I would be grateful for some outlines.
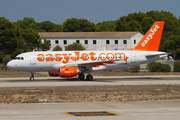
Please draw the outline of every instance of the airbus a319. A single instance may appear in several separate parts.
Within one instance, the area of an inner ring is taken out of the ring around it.
[[[159,59],[167,56],[167,52],[158,52],[159,46],[164,25],[164,21],[158,21],[154,23],[154,24],[138,44],[135,48],[125,51],[127,50],[119,51],[121,50],[109,51],[47,51],[31,52],[23,53],[17,56],[7,64],[8,68],[13,69],[11,70],[29,71],[32,73],[30,79],[30,80],[34,80],[34,72],[41,71],[48,71],[50,76],[59,76],[64,78],[68,78],[77,76],[78,75],[79,80],[84,80],[85,78],[84,72],[85,73],[87,73],[86,80],[93,80],[93,76],[89,72],[95,71],[106,70],[121,69],[126,67],[130,67],[144,63],[145,63]]]

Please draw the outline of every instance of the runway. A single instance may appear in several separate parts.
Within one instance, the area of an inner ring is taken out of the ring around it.
[[[38,103],[26,104],[0,104],[0,120],[93,120],[145,120],[176,120],[180,119],[179,112],[180,114],[180,101],[155,101],[157,102],[149,101],[142,101],[140,102],[129,102],[107,103],[48,103],[36,104]],[[95,112],[102,111],[110,111],[110,112],[118,114],[120,116],[79,116],[75,117],[64,113],[65,112],[92,112],[97,111]]]
[[[93,103],[89,102],[81,103],[33,103],[9,104],[0,104],[0,120],[37,120],[41,119],[46,120],[52,119],[53,120],[93,120],[91,119],[98,120],[117,120],[121,119],[126,120],[153,120],[151,119],[159,120],[161,119],[166,120],[175,119],[180,119],[179,112],[180,114],[180,100],[176,100],[154,101],[146,101],[112,102],[97,102]],[[44,86],[72,86],[95,85],[136,85],[161,84],[159,85],[166,84],[180,84],[180,76],[174,76],[168,75],[170,76],[94,76],[94,81],[79,81],[77,78],[65,79],[57,77],[53,78],[49,77],[35,77],[35,81],[30,81],[29,78],[0,78],[0,87],[21,87]],[[108,111],[116,114],[120,116],[78,116],[74,117],[64,113],[65,112],[100,112],[103,111]]]
[[[0,78],[0,87],[22,87],[41,86],[73,86],[92,85],[146,85],[153,84],[151,85],[164,84],[180,84],[180,75],[169,75],[165,76],[94,76],[94,77],[93,81],[87,81],[85,80],[81,81],[77,79],[79,78],[70,78],[66,79],[58,77],[35,77],[35,79],[34,81],[30,81],[28,77],[26,78]]]

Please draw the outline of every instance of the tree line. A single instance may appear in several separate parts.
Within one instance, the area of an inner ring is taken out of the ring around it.
[[[100,22],[96,24],[85,19],[81,19],[73,18],[68,19],[62,24],[56,24],[49,21],[37,22],[32,18],[24,18],[23,20],[19,20],[15,22],[11,22],[7,19],[3,17],[0,17],[0,62],[5,55],[9,54],[12,58],[18,54],[25,52],[31,51],[35,49],[48,50],[50,49],[50,41],[46,40],[42,43],[38,32],[105,32],[128,31],[138,31],[144,34],[146,33],[155,21],[165,21],[165,25],[164,28],[161,42],[159,50],[174,53],[175,59],[180,59],[180,18],[175,17],[172,13],[165,11],[149,11],[145,13],[140,12],[138,13],[131,13],[126,16],[122,16],[118,19],[113,21],[106,21]]]

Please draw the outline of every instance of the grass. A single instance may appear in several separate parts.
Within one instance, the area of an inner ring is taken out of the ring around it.
[[[65,86],[51,87],[12,87],[11,89],[3,87],[4,88],[0,88],[0,102],[3,103],[29,103],[50,102],[72,102],[70,101],[77,102],[87,102],[94,101],[92,102],[98,101],[102,102],[117,101],[131,101],[135,101],[152,100],[173,99],[179,99],[180,97],[180,85],[133,85],[135,86],[130,85],[126,85],[123,87],[117,85],[107,86],[99,86],[95,85],[97,86],[73,86],[69,87]],[[41,101],[38,99],[45,99],[48,101]],[[167,94],[167,88],[168,90],[168,97]]]

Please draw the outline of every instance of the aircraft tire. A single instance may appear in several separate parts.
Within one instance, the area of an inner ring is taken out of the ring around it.
[[[35,79],[32,77],[30,77],[30,81],[33,81]]]
[[[86,78],[88,81],[92,81],[93,80],[93,76],[91,75],[87,75]]]
[[[84,80],[85,77],[84,74],[79,74],[78,78],[81,80]]]

